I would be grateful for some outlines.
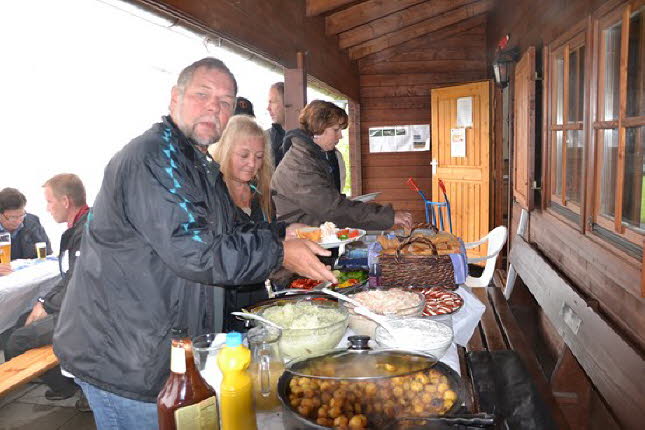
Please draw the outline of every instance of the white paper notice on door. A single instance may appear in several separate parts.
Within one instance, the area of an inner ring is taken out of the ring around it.
[[[420,151],[429,150],[430,136],[430,129],[428,124],[423,125],[405,125],[372,127],[369,128],[369,149],[371,153],[378,152],[393,152]]]
[[[452,128],[451,131],[451,146],[450,144],[451,152],[451,157],[456,158],[462,158],[466,157],[466,128]]]
[[[472,111],[473,97],[462,97],[457,99],[457,127],[472,127]]]

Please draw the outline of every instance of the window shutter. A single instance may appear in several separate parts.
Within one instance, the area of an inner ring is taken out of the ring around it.
[[[514,76],[514,143],[513,174],[513,194],[515,199],[521,207],[531,211],[533,207],[533,195],[532,186],[534,179],[535,139],[535,47],[529,47],[517,64]]]

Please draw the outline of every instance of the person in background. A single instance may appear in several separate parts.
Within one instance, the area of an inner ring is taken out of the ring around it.
[[[236,115],[230,119],[219,142],[210,146],[209,151],[214,160],[218,162],[229,193],[238,210],[238,215],[246,222],[258,222],[273,221],[275,212],[272,206],[270,187],[273,165],[270,143],[267,135],[253,118],[243,115]],[[225,296],[225,314],[236,311],[268,298],[268,293],[263,282],[256,284],[226,289]],[[224,331],[244,331],[244,323],[236,319],[225,320]]]
[[[209,57],[195,62],[180,73],[170,97],[170,115],[130,142],[109,161],[83,237],[82,257],[77,263],[64,300],[54,335],[54,349],[62,369],[74,376],[88,398],[98,429],[157,429],[156,397],[169,374],[171,329],[175,327],[187,328],[187,335],[191,337],[222,330],[224,288],[261,282],[281,266],[307,277],[335,282],[334,274],[316,257],[330,253],[313,242],[295,238],[295,229],[282,223],[241,223],[217,164],[207,152],[208,146],[218,141],[234,110],[237,88],[234,76],[221,60]]]
[[[247,115],[252,117],[256,117],[255,116],[253,108],[253,104],[247,99],[243,97],[237,97],[235,110],[233,115]]]
[[[25,208],[27,201],[25,196],[18,190],[14,188],[5,188],[0,191],[0,232],[9,232],[11,235],[11,260],[22,259],[32,259],[37,257],[35,244],[39,242],[45,242],[47,249],[47,255],[52,253],[51,245],[48,237],[37,216],[26,212]],[[0,267],[0,274],[6,274],[9,269],[6,267]]]
[[[285,117],[284,94],[284,82],[275,82],[270,88],[268,105],[267,109],[272,120],[272,127],[266,131],[269,135],[271,143],[272,157],[276,168],[278,166],[283,156],[282,149],[283,141],[285,134]]]
[[[84,185],[76,174],[58,174],[45,182],[43,186],[48,211],[57,223],[66,223],[68,228],[62,235],[60,243],[59,262],[61,274],[61,280],[46,294],[38,299],[31,310],[20,317],[16,325],[12,328],[5,347],[5,360],[9,360],[33,348],[51,344],[55,326],[58,318],[62,302],[79,254],[83,229],[87,220],[89,208],[86,203],[86,195]],[[60,400],[72,397],[79,388],[71,378],[63,376],[58,366],[44,373],[41,378],[50,388],[44,395],[49,400]],[[89,411],[86,398],[82,398],[75,403],[78,410]]]
[[[299,116],[301,127],[287,133],[292,145],[277,168],[272,180],[273,198],[279,220],[315,225],[330,221],[341,227],[350,227],[373,230],[389,229],[395,224],[410,227],[412,223],[411,215],[406,212],[393,210],[391,206],[350,200],[340,192],[333,168],[328,159],[328,154],[334,151],[335,147],[342,135],[341,130],[347,128],[348,118],[344,110],[332,103],[320,100],[314,100],[305,107]]]

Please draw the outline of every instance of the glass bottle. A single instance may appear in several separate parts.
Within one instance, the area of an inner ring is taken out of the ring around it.
[[[161,390],[157,398],[157,403],[159,430],[219,430],[219,418],[216,393],[202,378],[195,365],[192,347],[192,342],[188,336],[186,329],[172,329],[171,361],[171,373]]]

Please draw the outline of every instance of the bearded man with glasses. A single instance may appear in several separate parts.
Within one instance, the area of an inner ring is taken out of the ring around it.
[[[52,254],[51,245],[48,237],[37,216],[26,212],[25,207],[27,202],[26,198],[21,192],[14,188],[5,188],[0,191],[0,232],[9,232],[11,235],[11,260],[37,258],[35,244],[39,242],[45,242],[47,245],[47,254]],[[0,275],[5,274],[10,270],[6,267],[0,267]]]

